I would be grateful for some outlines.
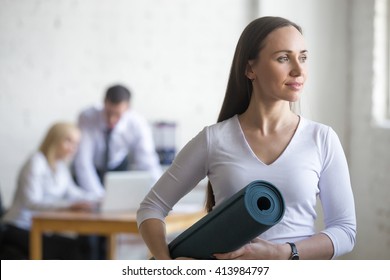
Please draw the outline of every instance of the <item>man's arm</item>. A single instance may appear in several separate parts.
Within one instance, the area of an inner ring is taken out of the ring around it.
[[[93,162],[94,138],[92,134],[89,130],[85,129],[81,126],[82,131],[82,135],[78,151],[75,157],[74,162],[75,173],[77,181],[80,187],[94,194],[98,197],[104,196],[104,190],[103,186],[100,181]]]

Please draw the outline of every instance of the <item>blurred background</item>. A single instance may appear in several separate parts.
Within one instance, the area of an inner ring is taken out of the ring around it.
[[[17,174],[26,157],[36,149],[49,126],[57,120],[76,121],[78,113],[87,106],[101,103],[106,89],[110,84],[123,83],[133,92],[133,108],[146,117],[151,124],[169,124],[175,128],[174,146],[178,151],[205,126],[215,123],[221,106],[235,46],[243,29],[251,20],[264,15],[282,16],[294,21],[303,27],[309,51],[309,79],[300,104],[302,116],[333,126],[339,136],[348,159],[356,205],[358,226],[357,244],[353,252],[343,257],[347,259],[390,259],[390,135],[389,68],[390,0],[333,0],[323,1],[301,0],[142,0],[0,0],[0,187],[4,206],[10,205],[15,187]]]

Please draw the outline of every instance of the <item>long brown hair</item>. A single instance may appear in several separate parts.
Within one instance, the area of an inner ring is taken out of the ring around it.
[[[252,84],[245,74],[248,61],[256,59],[260,51],[264,46],[264,40],[271,32],[279,28],[291,26],[295,27],[298,31],[302,33],[301,27],[285,18],[268,16],[259,18],[251,22],[243,31],[240,37],[235,50],[224,100],[218,118],[217,122],[221,122],[232,117],[237,114],[243,114],[248,108],[253,88],[252,89]],[[215,199],[211,183],[209,180],[207,188],[206,210],[210,212],[215,204]]]

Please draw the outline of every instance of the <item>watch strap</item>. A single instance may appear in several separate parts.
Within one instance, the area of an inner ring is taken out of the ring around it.
[[[299,260],[299,254],[297,248],[295,244],[291,242],[287,242],[287,244],[289,244],[291,248],[291,255],[289,259],[292,260]]]

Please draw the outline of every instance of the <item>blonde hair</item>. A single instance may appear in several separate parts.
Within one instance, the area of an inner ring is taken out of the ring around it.
[[[68,138],[76,133],[80,133],[79,128],[75,125],[71,123],[63,122],[58,122],[51,126],[46,135],[39,148],[39,150],[43,153],[47,160],[50,166],[53,170],[55,169],[56,157],[57,150],[59,145]]]

